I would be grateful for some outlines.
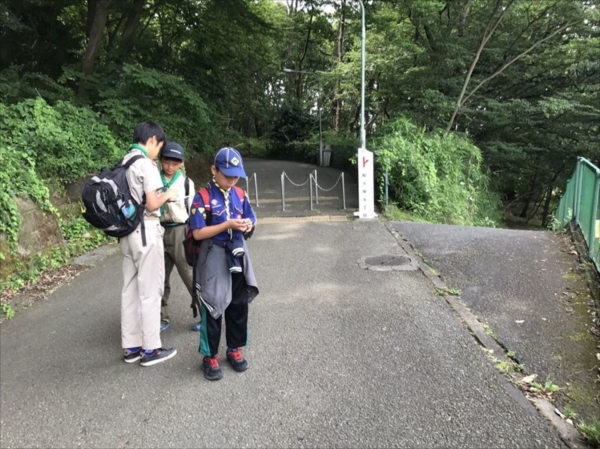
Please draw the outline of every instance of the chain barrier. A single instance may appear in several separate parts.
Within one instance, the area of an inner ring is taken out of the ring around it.
[[[319,190],[326,192],[332,191],[341,181],[342,185],[342,189],[343,209],[346,210],[345,186],[344,177],[344,173],[342,172],[332,187],[327,189],[321,187],[318,183],[318,176],[316,168],[314,171],[310,173],[308,179],[304,182],[300,184],[293,182],[285,172],[282,172],[281,177],[282,207],[282,211],[285,211],[285,178],[293,185],[297,187],[302,187],[308,183],[309,183],[310,195],[310,210],[313,210],[313,191],[316,199],[316,204],[319,204],[318,194]]]
[[[304,183],[300,184],[294,183],[288,176],[285,172],[282,172],[282,176],[285,176],[290,183],[297,187],[301,187],[305,185],[311,180],[311,176],[309,176],[309,180],[308,178]]]
[[[318,189],[324,192],[329,192],[333,190],[340,182],[342,179],[343,175],[341,173],[340,175],[336,181],[336,183],[331,187],[332,188],[326,189],[322,187],[316,182],[316,177],[315,180],[315,184],[317,188]]]

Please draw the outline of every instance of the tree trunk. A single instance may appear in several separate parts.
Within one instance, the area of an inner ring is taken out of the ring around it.
[[[520,214],[519,215],[520,218],[527,218],[529,208],[534,195],[537,183],[537,173],[532,179],[530,184],[529,193],[526,198],[524,206]],[[539,164],[539,160],[538,158],[538,162]]]
[[[146,0],[134,0],[131,6],[122,36],[121,37],[121,48],[129,48],[134,44],[132,39],[138,27],[143,14],[144,7],[146,4]]]
[[[469,15],[472,2],[472,0],[467,0],[462,12],[458,23],[458,27],[457,34],[459,37],[463,37],[464,33],[464,29],[466,22],[467,16]]]
[[[94,0],[88,2],[88,7],[92,7],[95,9],[95,13],[89,35],[86,49],[82,59],[82,72],[84,76],[92,73],[95,61],[102,39],[107,20],[109,7],[112,0]],[[89,17],[89,10],[88,12],[88,19]]]
[[[550,219],[550,205],[552,197],[552,193],[554,185],[552,184],[548,187],[547,191],[542,214],[542,225],[543,227],[547,227],[549,223]]]

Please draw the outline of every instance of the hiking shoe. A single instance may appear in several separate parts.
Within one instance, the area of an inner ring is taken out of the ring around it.
[[[223,378],[223,374],[221,369],[219,365],[219,357],[215,356],[216,357],[210,357],[206,356],[203,360],[202,368],[204,373],[205,378],[209,380],[219,380]]]
[[[132,351],[128,349],[125,349],[124,357],[123,358],[126,363],[132,363],[136,362],[141,359],[141,357],[142,353],[141,348],[136,351]]]
[[[160,326],[160,330],[161,332],[166,330],[170,328],[170,323],[166,321],[161,321]]]
[[[151,354],[142,354],[140,365],[143,366],[151,366],[165,361],[173,357],[177,354],[177,350],[174,348],[167,349],[163,348],[159,348],[154,350]]]
[[[198,332],[200,332],[202,323],[203,322],[199,321],[197,323],[193,325],[192,330]]]
[[[242,372],[248,369],[249,365],[246,359],[244,358],[240,349],[235,349],[237,350],[227,352],[227,359],[230,364],[234,370],[238,372]]]

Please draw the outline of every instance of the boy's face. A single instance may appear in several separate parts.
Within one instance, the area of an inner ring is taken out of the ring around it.
[[[159,142],[156,137],[157,136],[152,136],[154,137],[149,138],[144,145],[145,148],[148,153],[150,159],[154,160],[155,159],[156,159],[159,153],[164,144],[164,142]]]
[[[183,161],[177,159],[167,158],[161,157],[160,161],[161,163],[163,172],[169,177],[173,176],[180,168],[183,164]]]
[[[211,171],[213,175],[215,182],[220,188],[224,190],[228,190],[232,187],[235,186],[239,179],[239,177],[233,177],[224,175],[223,172],[219,171],[213,164],[211,167]]]

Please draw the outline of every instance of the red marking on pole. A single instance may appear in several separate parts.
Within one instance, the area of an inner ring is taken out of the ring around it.
[[[368,161],[366,157],[363,156],[363,168],[365,167]]]

